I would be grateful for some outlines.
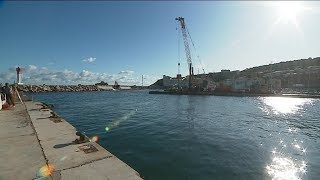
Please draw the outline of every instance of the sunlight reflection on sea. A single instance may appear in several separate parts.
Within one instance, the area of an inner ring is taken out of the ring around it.
[[[268,174],[272,179],[279,180],[295,180],[302,179],[307,172],[307,163],[305,159],[307,151],[305,147],[303,147],[303,140],[298,141],[297,138],[299,138],[298,133],[299,129],[297,128],[288,127],[288,133],[281,133],[281,138],[278,144],[275,144],[270,154],[270,162],[266,165],[266,170]],[[291,114],[295,114],[302,110],[303,111],[306,105],[311,105],[313,101],[310,99],[295,98],[273,97],[268,97],[264,98],[261,98],[263,104],[261,109],[268,114],[272,113],[277,116],[287,116]],[[287,139],[285,141],[281,139]],[[300,156],[295,156],[298,154]],[[290,138],[294,137],[294,139]]]
[[[308,104],[312,104],[313,101],[310,99],[299,98],[279,97],[264,97],[266,98],[261,98],[265,106],[262,107],[262,110],[268,113],[270,113],[272,112],[276,114],[288,114],[295,113],[302,109],[303,109],[304,106]]]

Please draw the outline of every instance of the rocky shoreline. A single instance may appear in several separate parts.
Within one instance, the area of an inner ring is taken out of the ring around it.
[[[82,84],[76,85],[48,85],[42,84],[44,85],[17,85],[17,90],[23,92],[36,92],[34,93],[41,92],[72,92],[91,91],[103,91],[122,90],[137,90],[149,88],[147,86],[143,87],[139,86],[119,86],[118,88],[114,89],[114,87],[110,85],[80,85]]]
[[[103,90],[99,88],[95,85],[18,85],[17,88],[18,91],[27,92],[71,92],[88,91],[99,91]]]

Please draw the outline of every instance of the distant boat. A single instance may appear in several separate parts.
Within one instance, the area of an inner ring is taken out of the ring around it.
[[[114,85],[113,86],[114,91],[115,90],[120,89],[120,86],[117,82],[116,80]]]
[[[106,90],[104,91],[110,90],[108,91],[114,90],[113,87],[114,86],[108,85],[97,85],[97,88],[101,90]]]
[[[133,89],[129,86],[120,86],[116,80],[114,84],[115,85],[97,85],[97,88],[101,90],[107,91],[107,90],[111,91],[124,90],[129,90]]]

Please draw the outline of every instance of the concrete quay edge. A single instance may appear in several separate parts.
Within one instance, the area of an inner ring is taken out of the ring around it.
[[[105,149],[95,142],[91,142],[79,144],[72,143],[76,138],[76,129],[63,118],[50,118],[52,110],[43,108],[42,103],[28,101],[23,104],[17,103],[13,110],[8,110],[4,113],[0,112],[0,142],[10,147],[4,146],[0,147],[0,180],[15,179],[42,179],[65,180],[80,180],[95,179],[100,180],[104,179],[115,180],[125,179],[132,180],[141,180],[139,173]],[[43,177],[39,176],[39,169],[47,164],[51,165],[55,169],[51,176]],[[1,166],[1,164],[9,161],[8,164]],[[10,132],[6,134],[3,130]],[[6,121],[1,121],[6,117]]]
[[[58,177],[53,176],[53,179],[93,179],[106,179],[115,180],[122,179],[135,180],[142,179],[136,171],[95,142],[91,142],[80,144],[75,144],[71,142],[76,139],[75,138],[76,129],[64,119],[62,117],[55,122],[58,119],[50,118],[52,110],[50,109],[42,109],[42,104],[35,102],[25,102],[26,108],[36,132],[41,148],[42,147],[45,157],[48,161],[54,168],[56,173],[53,174]],[[79,148],[84,147],[89,144],[95,147],[99,151],[88,153],[86,153]]]

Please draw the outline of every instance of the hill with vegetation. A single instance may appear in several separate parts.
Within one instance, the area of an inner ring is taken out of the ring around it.
[[[320,57],[312,58],[296,60],[276,63],[265,65],[248,68],[241,71],[237,70],[238,71],[222,70],[220,72],[216,72],[205,74],[215,82],[219,82],[223,81],[227,79],[235,79],[239,77],[245,77],[250,78],[259,77],[263,78],[272,77],[281,80],[283,87],[289,87],[295,84],[308,84],[308,87],[320,87]],[[163,83],[162,79],[160,79],[149,87],[155,87],[159,88],[163,87]]]
[[[241,73],[246,74],[261,72],[265,72],[263,73],[278,71],[293,70],[298,68],[302,69],[306,69],[313,66],[320,66],[320,57],[316,57],[318,58],[312,58],[296,60],[290,61],[282,62],[266,65],[259,66],[245,69],[246,70],[241,71]]]

